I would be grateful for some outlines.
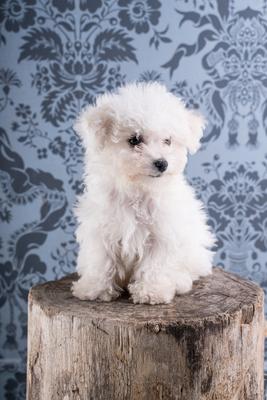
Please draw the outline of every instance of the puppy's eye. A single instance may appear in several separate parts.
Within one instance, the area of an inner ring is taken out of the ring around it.
[[[169,145],[170,147],[171,143],[171,138],[171,137],[164,140],[164,144]]]
[[[143,139],[142,135],[134,135],[132,136],[128,139],[128,143],[132,146],[137,146],[141,144],[142,142],[143,144]]]

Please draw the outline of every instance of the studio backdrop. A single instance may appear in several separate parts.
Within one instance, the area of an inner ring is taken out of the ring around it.
[[[113,90],[129,81],[161,81],[174,93],[182,97],[190,108],[200,109],[208,121],[201,149],[194,157],[190,158],[186,172],[189,181],[205,204],[209,215],[209,222],[218,239],[215,264],[258,282],[263,288],[267,288],[267,25],[267,1],[221,0],[0,0],[0,136],[1,178],[0,221],[1,225],[0,258],[0,305],[1,309],[0,340],[1,399],[19,400],[25,398],[25,378],[27,319],[27,294],[32,285],[60,277],[74,271],[77,253],[77,247],[74,234],[76,225],[72,210],[75,199],[83,190],[82,180],[83,148],[72,127],[74,119],[82,108],[93,101],[98,94]]]

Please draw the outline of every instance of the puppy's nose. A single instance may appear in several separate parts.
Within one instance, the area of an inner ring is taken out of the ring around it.
[[[159,160],[155,160],[153,164],[154,164],[154,166],[159,170],[157,171],[164,172],[167,168],[168,166],[168,162],[164,159],[157,159]]]

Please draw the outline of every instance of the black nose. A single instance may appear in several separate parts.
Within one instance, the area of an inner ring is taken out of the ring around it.
[[[168,162],[164,159],[159,159],[153,162],[154,166],[159,170],[157,171],[163,172],[167,169],[168,165]]]

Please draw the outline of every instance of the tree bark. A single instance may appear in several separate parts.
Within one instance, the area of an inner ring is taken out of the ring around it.
[[[60,280],[39,285],[31,289],[29,296],[28,367],[27,392],[28,400],[183,400],[263,400],[264,319],[263,304],[263,291],[257,285],[215,267],[212,275],[201,279],[195,283],[192,291],[184,295],[177,296],[171,305],[135,305],[125,296],[111,303],[81,301],[73,297],[70,291],[71,282],[78,277],[74,273]]]

